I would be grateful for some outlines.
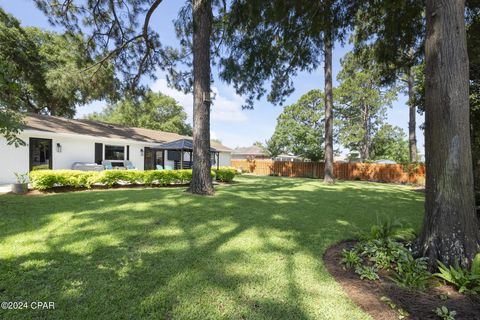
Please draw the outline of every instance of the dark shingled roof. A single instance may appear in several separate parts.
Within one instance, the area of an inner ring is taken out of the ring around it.
[[[169,132],[141,128],[137,128],[82,119],[69,119],[60,117],[34,114],[28,114],[26,117],[26,123],[25,130],[33,130],[56,133],[64,133],[86,135],[101,137],[105,138],[134,140],[143,142],[156,143],[164,143],[171,142],[183,139],[191,141],[191,137]],[[211,147],[220,152],[231,152],[231,149],[215,141],[211,141]]]
[[[193,150],[193,143],[192,139],[180,139],[174,141],[168,142],[160,145],[159,147],[160,149],[171,150]],[[212,152],[217,152],[218,150],[214,149],[216,148],[211,147],[210,150]]]

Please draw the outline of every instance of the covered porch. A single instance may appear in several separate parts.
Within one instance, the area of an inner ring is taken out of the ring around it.
[[[193,141],[190,139],[181,139],[162,144],[153,148],[145,148],[144,164],[145,170],[165,169],[170,170],[191,169],[193,164]],[[210,148],[211,160],[212,167],[213,166],[219,167],[220,156],[220,152],[213,148]]]

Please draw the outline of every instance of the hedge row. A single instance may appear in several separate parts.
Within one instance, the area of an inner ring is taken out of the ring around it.
[[[224,182],[229,182],[233,181],[234,178],[237,173],[237,169],[233,167],[219,167],[219,169],[214,169],[214,171],[216,175],[216,180]]]
[[[99,172],[71,170],[37,170],[30,172],[30,183],[33,189],[40,190],[45,190],[56,187],[91,188],[91,186],[97,184],[109,187],[116,185],[134,184],[157,185],[164,186],[174,184],[185,184],[190,182],[192,178],[192,170],[154,170],[148,171],[126,170],[107,170]],[[228,182],[233,180],[232,172],[233,168],[221,168],[212,172],[212,178],[216,176],[218,180]]]

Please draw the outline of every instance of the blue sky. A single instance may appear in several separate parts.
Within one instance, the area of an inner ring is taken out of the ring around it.
[[[212,108],[211,131],[213,138],[218,138],[226,145],[233,148],[239,146],[247,146],[256,141],[264,141],[270,137],[274,130],[277,116],[282,112],[282,107],[272,105],[264,99],[257,102],[253,110],[241,110],[243,99],[235,94],[234,89],[224,83],[216,77],[217,70],[213,67],[214,81],[213,89],[216,94],[216,99]],[[0,0],[0,6],[21,21],[23,26],[33,26],[53,30],[43,13],[37,9],[31,0]],[[174,45],[177,43],[172,23],[183,1],[165,0],[158,8],[152,18],[150,26],[159,32],[162,43]],[[324,89],[323,67],[314,72],[310,73],[300,73],[294,78],[295,92],[287,98],[285,105],[293,103],[303,94],[313,89]],[[191,123],[192,105],[192,97],[184,94],[168,87],[164,76],[160,72],[156,81],[147,82],[153,90],[158,90],[175,98],[185,108]],[[408,109],[405,95],[399,95],[392,108],[388,110],[388,122],[401,127],[408,132]],[[334,84],[336,86],[336,75],[340,68],[340,60],[350,48],[347,46],[343,48],[338,44],[334,50],[333,58]],[[79,107],[77,111],[77,117],[80,118],[89,113],[101,110],[106,103],[99,101],[86,106]],[[418,147],[423,155],[424,136],[423,131],[417,128]],[[424,121],[423,116],[417,115],[417,122],[419,127]]]

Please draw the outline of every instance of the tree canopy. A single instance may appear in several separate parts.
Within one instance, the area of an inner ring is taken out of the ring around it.
[[[381,126],[373,137],[370,149],[370,160],[382,160],[384,159],[396,161],[398,163],[409,163],[409,153],[407,137],[403,129],[397,126],[393,126],[388,124]]]
[[[110,99],[115,97],[115,81],[113,75],[113,71],[109,65],[105,65],[95,73],[85,70],[95,62],[84,51],[85,42],[81,35],[68,33],[62,34],[44,31],[37,28],[25,28],[20,25],[19,21],[0,8],[0,74],[0,109],[2,113],[0,121],[0,129],[8,138],[10,142],[17,141],[15,137],[19,127],[21,118],[16,112],[26,112],[43,113],[60,116],[73,117],[77,106],[85,104],[98,99]]]
[[[312,90],[305,94],[294,104],[285,107],[283,111],[277,119],[277,124],[273,135],[269,144],[275,149],[280,149],[284,151],[309,160],[317,161],[323,158],[323,144],[324,116],[323,93],[319,90]]]
[[[396,98],[396,88],[388,87],[384,87],[380,80],[378,67],[371,59],[371,54],[370,50],[363,50],[362,54],[347,53],[345,57],[341,60],[342,69],[336,78],[341,82],[335,92],[336,98],[335,110],[337,114],[338,122],[339,140],[346,149],[359,152],[361,160],[370,160],[370,149],[372,145],[372,139],[380,128],[385,123],[387,107],[391,106],[392,101]]]
[[[114,104],[109,104],[102,112],[89,114],[86,118],[92,120],[124,125],[134,127],[138,127],[177,133],[184,135],[192,135],[192,127],[186,122],[187,116],[183,107],[176,102],[174,98],[165,95],[161,93],[156,93],[149,90],[140,100],[134,99],[125,99]]]

